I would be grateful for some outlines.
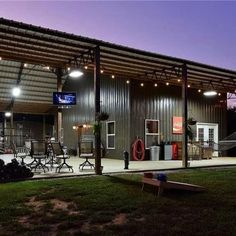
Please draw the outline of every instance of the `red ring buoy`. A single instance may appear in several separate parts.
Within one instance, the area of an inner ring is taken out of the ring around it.
[[[144,141],[143,143],[142,139],[139,139],[135,140],[135,141],[133,145],[133,149],[132,151],[133,159],[139,161],[140,161],[144,160],[145,152],[144,145]]]

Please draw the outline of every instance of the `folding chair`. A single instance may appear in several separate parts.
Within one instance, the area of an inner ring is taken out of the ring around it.
[[[22,165],[26,165],[26,163],[24,161],[25,158],[30,155],[30,149],[29,149],[26,147],[25,146],[21,147],[16,147],[16,145],[13,141],[11,144],[12,151],[13,149],[14,158],[20,158],[21,160],[20,164]]]
[[[46,146],[45,141],[32,141],[31,144],[31,155],[34,160],[30,163],[29,167],[30,166],[32,170],[34,169],[35,171],[42,168],[45,174],[45,169],[47,169],[49,171],[48,167],[44,164],[43,165],[42,160],[46,160],[47,157],[46,152]],[[32,164],[36,163],[35,164],[35,165]]]
[[[94,164],[92,164],[89,160],[89,159],[94,158],[93,147],[93,142],[91,141],[83,141],[79,143],[79,149],[80,155],[78,155],[82,158],[85,158],[85,161],[81,164],[79,166],[79,170],[81,167],[82,171],[84,167],[87,166],[91,168],[94,168]]]
[[[60,143],[58,142],[51,142],[51,145],[53,153],[55,159],[62,160],[62,163],[58,166],[56,168],[56,173],[58,169],[58,174],[63,167],[67,167],[69,170],[69,171],[71,170],[73,174],[73,170],[72,166],[68,165],[66,162],[66,160],[70,158],[70,156],[64,153],[64,151]]]

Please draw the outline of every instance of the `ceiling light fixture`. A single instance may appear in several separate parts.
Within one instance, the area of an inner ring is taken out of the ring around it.
[[[11,112],[7,111],[5,113],[5,117],[11,117]]]
[[[208,96],[208,97],[217,95],[217,93],[214,88],[212,82],[210,82],[210,87],[212,88],[210,88],[204,92],[203,91],[204,96]]]
[[[88,66],[84,66],[84,67],[87,71],[88,67]]]
[[[14,87],[12,90],[12,94],[14,97],[18,97],[20,95],[21,91],[22,90],[18,87]]]
[[[154,87],[157,87],[159,85],[156,83],[155,82]]]
[[[198,89],[199,94],[201,91],[201,89]]]
[[[144,85],[144,83],[141,83],[140,86],[143,87]]]
[[[213,96],[217,95],[217,92],[214,90],[208,90],[202,93],[206,96]]]
[[[111,78],[114,79],[115,77],[115,75],[112,75]]]
[[[102,70],[100,71],[101,75],[104,71]]]
[[[82,76],[84,73],[80,70],[77,68],[73,68],[75,69],[71,69],[69,73],[69,76],[73,78],[77,78]]]
[[[128,80],[125,82],[128,84],[131,82]]]
[[[169,82],[166,82],[166,85],[169,86]]]

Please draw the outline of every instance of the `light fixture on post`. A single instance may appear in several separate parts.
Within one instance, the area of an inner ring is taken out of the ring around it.
[[[212,82],[210,82],[211,88],[210,89],[203,92],[204,96],[207,96],[208,97],[217,95],[217,93],[213,87]]]
[[[14,97],[18,97],[20,95],[21,91],[22,90],[18,87],[14,87],[12,90],[12,94]]]

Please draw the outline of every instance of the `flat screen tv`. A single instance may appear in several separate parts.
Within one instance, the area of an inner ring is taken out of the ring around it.
[[[74,92],[53,92],[53,104],[56,105],[76,105],[76,93]]]

